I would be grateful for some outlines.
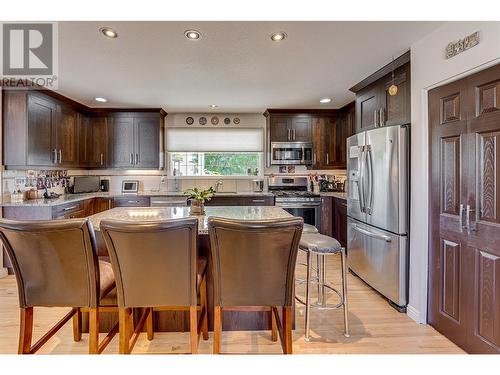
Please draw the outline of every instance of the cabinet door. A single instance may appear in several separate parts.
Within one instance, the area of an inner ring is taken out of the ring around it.
[[[30,94],[28,98],[28,147],[27,164],[31,166],[55,166],[55,149],[53,140],[53,136],[56,119],[56,106],[54,102],[40,97],[36,95]]]
[[[77,117],[78,125],[78,129],[79,167],[88,167],[90,164],[90,159],[92,150],[90,140],[91,142],[92,132],[89,114],[78,113]]]
[[[337,239],[341,244],[342,246],[346,246],[347,242],[347,201],[339,198],[333,198],[333,237]]]
[[[58,158],[57,164],[61,166],[71,166],[75,167],[78,166],[79,160],[78,137],[79,132],[78,125],[78,113],[70,107],[65,105],[57,105],[57,118],[55,130],[55,146]]]
[[[326,118],[325,121],[325,167],[345,167],[345,157],[343,165],[338,159],[340,154],[343,151],[338,149],[339,144],[342,143],[341,137],[343,137],[345,143],[345,132],[342,131],[343,127],[344,120],[342,116],[338,118]]]
[[[325,161],[325,118],[317,117],[312,120],[312,131],[313,153],[313,163],[311,167],[313,169],[320,169],[324,167]]]
[[[356,116],[356,132],[360,132],[372,128],[374,128],[377,121],[380,98],[380,89],[376,82],[373,84],[368,86],[359,92],[356,96],[355,110]]]
[[[309,117],[293,117],[290,123],[291,137],[293,141],[300,142],[312,142],[312,134],[311,130],[312,126],[312,119]]]
[[[333,236],[333,228],[332,223],[333,214],[332,209],[333,211],[332,197],[327,196],[323,196],[321,199],[321,222],[320,233],[329,236]]]
[[[160,122],[158,116],[151,116],[149,117],[138,117],[134,119],[134,124],[136,133],[135,140],[135,144],[134,165],[138,168],[159,168],[159,148]]]
[[[109,126],[110,131],[109,136],[109,150],[110,152],[109,157],[110,167],[123,168],[133,168],[134,166],[134,119],[133,117],[125,117],[115,116],[112,120]]]
[[[91,118],[90,122],[91,128],[91,136],[88,141],[90,153],[89,160],[89,165],[95,168],[105,168],[107,164],[108,158],[108,118],[105,116],[97,116]]]
[[[408,64],[401,67],[395,71],[394,83],[398,88],[396,95],[392,96],[388,93],[389,88],[392,84],[392,75],[388,75],[384,80],[384,91],[381,100],[382,100],[381,105],[384,109],[382,123],[387,126],[394,125],[399,125],[406,124],[411,122],[411,113],[410,108],[411,104],[410,93],[410,73],[409,64]]]
[[[289,125],[289,118],[286,116],[272,116],[271,114],[270,121],[270,136],[271,142],[286,142],[291,140],[290,136]]]

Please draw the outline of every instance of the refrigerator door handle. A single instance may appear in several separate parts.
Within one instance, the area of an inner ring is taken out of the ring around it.
[[[358,188],[359,202],[360,206],[360,210],[363,214],[365,212],[364,181],[365,165],[364,161],[365,155],[365,146],[363,145],[364,146],[359,146],[360,152],[360,163],[358,179],[357,184]]]
[[[367,145],[366,148],[367,172],[368,170],[368,194],[367,194],[369,201],[368,199],[367,207],[365,207],[365,211],[369,214],[371,215],[373,207],[373,185],[374,181],[373,170],[373,164],[372,149],[370,145]]]
[[[373,238],[379,239],[384,241],[388,243],[392,242],[392,240],[390,237],[383,235],[371,232],[367,230],[363,229],[359,227],[355,224],[352,224],[352,228],[356,231],[363,234]]]

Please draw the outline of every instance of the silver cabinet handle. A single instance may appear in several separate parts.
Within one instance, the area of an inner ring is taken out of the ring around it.
[[[62,151],[63,150],[59,149],[59,164],[63,163],[62,162]]]
[[[367,230],[361,228],[354,224],[353,223],[352,228],[358,232],[366,235],[370,237],[382,240],[388,243],[392,242],[392,240],[390,237],[383,235],[371,232]]]
[[[136,165],[139,164],[139,155],[137,152],[135,158],[135,163]]]
[[[57,150],[58,149],[54,149],[53,152],[53,163],[57,164],[58,163]]]
[[[380,108],[379,111],[379,124],[380,126],[384,126],[385,124],[385,110],[384,108]]]
[[[101,167],[104,163],[103,161],[104,161],[103,157],[103,153],[100,153],[100,163]]]
[[[469,234],[472,232],[476,232],[476,228],[471,226],[470,214],[471,212],[475,212],[475,209],[471,209],[470,205],[466,205],[466,224],[465,226],[467,230],[467,234]]]
[[[290,142],[291,138],[291,129],[288,129],[288,139]]]
[[[301,150],[302,151],[301,164],[305,164],[305,150],[303,146]]]
[[[329,165],[329,153],[326,153],[326,164]]]
[[[464,227],[463,224],[463,215],[464,205],[462,204],[460,204],[459,211],[459,231],[462,232],[463,232]]]
[[[63,211],[69,211],[77,208],[79,207],[75,205],[75,206],[68,207],[63,209]]]
[[[367,203],[368,207],[366,208],[366,212],[371,215],[372,214],[373,204],[373,187],[374,181],[373,166],[372,153],[371,146],[367,144],[366,149],[366,155],[367,165],[366,163],[369,178],[368,181],[368,187],[369,185],[368,193],[369,203]]]
[[[266,201],[263,199],[252,199],[252,202],[255,203],[263,203]]]
[[[359,159],[360,161],[359,170],[357,183],[358,187],[358,194],[360,206],[360,210],[363,214],[365,212],[364,195],[364,159],[365,147],[363,146],[358,146],[360,150],[360,154]]]
[[[132,164],[133,166],[134,162],[133,164],[134,161],[133,157],[133,153],[130,153],[130,164]]]
[[[316,157],[316,153],[314,153],[313,156],[313,163],[315,166],[316,163],[316,159],[317,161]]]
[[[374,126],[377,127],[378,125],[378,110],[374,110]]]
[[[296,138],[296,131],[297,130],[293,129],[293,139],[295,142]]]

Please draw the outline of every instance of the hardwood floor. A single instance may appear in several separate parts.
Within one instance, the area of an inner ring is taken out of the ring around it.
[[[392,309],[385,300],[356,277],[349,274],[349,318],[351,338],[343,337],[343,316],[341,310],[323,311],[312,309],[311,322],[312,341],[307,344],[304,340],[304,306],[297,304],[296,315],[296,328],[293,334],[293,350],[295,354],[316,354],[419,353],[433,354],[444,353],[464,353],[461,349],[431,327],[417,324],[405,314],[401,314]],[[19,322],[19,313],[16,282],[12,275],[0,280],[0,354],[17,353]],[[237,353],[281,353],[280,343],[271,341],[271,331],[256,331],[252,332],[222,332],[222,352]],[[154,340],[148,341],[145,334],[141,334],[132,353],[189,353],[189,332],[184,333],[155,333]],[[67,324],[37,353],[72,354],[86,354],[88,350],[88,334],[84,334],[81,342],[73,342],[72,324]],[[65,314],[67,309],[57,308],[35,308],[34,331],[34,340],[38,339],[49,327]],[[335,279],[334,285],[340,289],[340,257],[329,260],[328,270],[329,280]],[[200,340],[199,353],[208,354],[212,352],[213,333],[210,331],[210,339],[206,341]],[[118,336],[105,348],[104,354],[118,354]],[[306,267],[298,266],[297,277],[303,276]],[[303,287],[297,287],[297,294],[303,294]],[[335,301],[334,296],[330,296],[331,302]]]

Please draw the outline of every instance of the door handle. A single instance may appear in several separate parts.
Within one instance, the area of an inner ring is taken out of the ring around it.
[[[315,166],[316,162],[316,153],[314,153],[313,156],[313,163]]]
[[[58,163],[57,149],[54,149],[53,152],[53,163],[56,164]]]
[[[472,232],[476,232],[476,228],[471,226],[470,216],[471,212],[475,212],[475,209],[471,209],[470,205],[466,205],[466,224],[467,234],[469,234]]]
[[[133,153],[130,153],[130,164],[132,164],[133,166],[134,162],[133,164],[134,161],[133,157]]]
[[[374,126],[377,127],[378,125],[378,111],[376,110],[374,110]]]
[[[326,153],[326,164],[329,165],[329,153]]]
[[[301,152],[302,152],[301,159],[301,164],[305,164],[305,151],[304,147],[302,147]]]
[[[368,207],[365,207],[365,211],[369,214],[371,215],[373,206],[373,168],[372,153],[371,146],[367,144],[366,149],[366,157],[367,163],[366,163],[368,174],[368,191],[367,195],[369,200],[367,204]]]
[[[296,130],[294,129],[292,129],[293,133],[293,139],[295,142],[296,138]]]
[[[464,227],[463,224],[463,215],[464,205],[462,204],[460,204],[459,211],[459,231],[462,232],[463,232]]]
[[[291,139],[291,129],[287,129],[287,140],[290,141]]]
[[[135,158],[135,163],[136,165],[139,164],[139,155],[137,152]]]
[[[358,195],[360,204],[360,208],[361,212],[365,213],[364,194],[364,159],[365,147],[363,146],[359,146],[360,150],[360,165],[358,179],[357,183],[358,187]]]
[[[384,126],[385,124],[385,110],[384,108],[380,108],[379,111],[379,120],[380,126]]]
[[[100,165],[102,166],[104,164],[103,161],[103,153],[101,153],[100,156]]]
[[[62,151],[63,150],[59,149],[59,164],[63,163],[62,162]]]
[[[367,230],[361,228],[354,224],[353,223],[352,228],[358,232],[366,235],[370,237],[382,240],[388,243],[392,242],[392,240],[390,237],[383,235],[371,232]]]

